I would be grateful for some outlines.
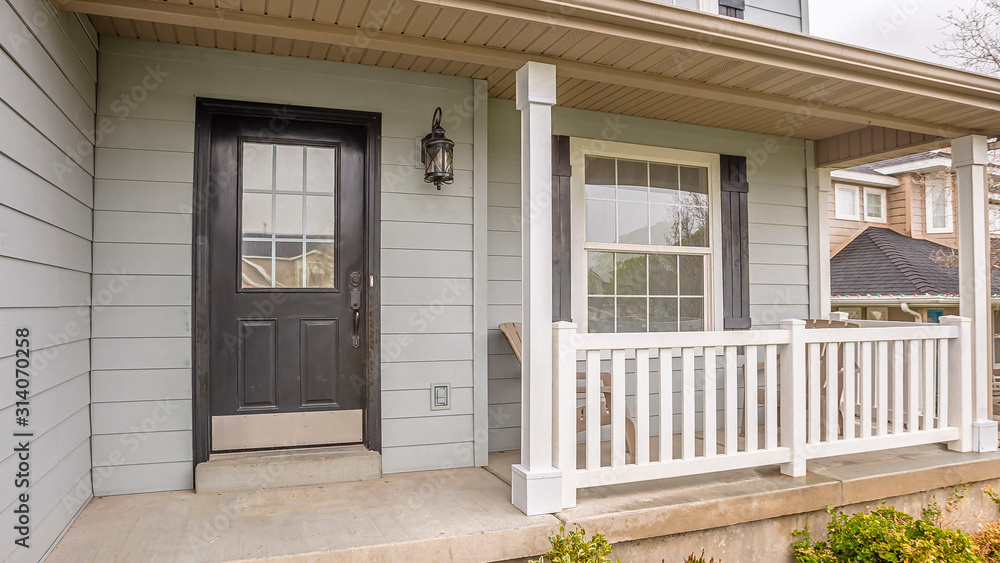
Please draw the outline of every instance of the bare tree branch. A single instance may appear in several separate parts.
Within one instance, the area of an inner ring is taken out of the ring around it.
[[[943,30],[948,39],[934,46],[930,49],[940,56],[954,60],[960,67],[983,74],[1000,76],[1000,0],[977,0],[972,8],[951,10],[941,18],[945,25]]]

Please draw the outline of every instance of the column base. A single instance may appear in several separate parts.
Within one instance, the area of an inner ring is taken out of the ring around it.
[[[512,494],[512,502],[516,507],[529,516],[544,514],[553,514],[562,511],[562,474],[559,470],[549,467],[542,470],[530,471],[518,464],[512,466],[512,478],[511,482]]]
[[[972,440],[973,444],[973,451],[980,452],[993,452],[998,451],[998,422],[991,420],[978,420],[973,422]]]

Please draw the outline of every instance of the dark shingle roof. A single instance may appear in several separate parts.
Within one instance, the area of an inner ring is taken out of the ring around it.
[[[869,227],[846,246],[830,262],[831,291],[834,295],[907,294],[957,294],[959,290],[957,259],[953,262],[940,260],[953,255],[953,249],[925,240],[913,239],[886,228]],[[1000,276],[992,276],[992,294],[1000,294]]]

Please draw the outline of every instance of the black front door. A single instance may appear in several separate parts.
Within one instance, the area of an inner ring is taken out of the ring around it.
[[[209,157],[211,196],[207,201],[209,329],[209,386],[212,451],[255,449],[363,442],[367,348],[365,302],[370,280],[365,258],[366,130],[362,125],[288,118],[274,111],[260,115],[216,116],[211,122]]]

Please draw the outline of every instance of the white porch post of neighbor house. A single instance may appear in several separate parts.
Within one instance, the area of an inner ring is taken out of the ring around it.
[[[554,513],[562,510],[562,489],[561,472],[554,467],[553,453],[553,356],[552,291],[551,134],[551,110],[556,101],[556,67],[548,64],[528,62],[516,72],[516,107],[521,112],[522,300],[521,446],[521,463],[512,467],[512,503],[528,515]]]
[[[998,444],[997,422],[990,420],[992,405],[991,377],[992,367],[989,362],[991,299],[990,238],[988,224],[988,184],[986,175],[987,153],[987,140],[985,136],[972,135],[952,140],[952,165],[956,173],[958,201],[958,240],[960,291],[960,315],[971,320],[971,342],[973,389],[973,410],[972,449],[979,452],[996,451]]]

